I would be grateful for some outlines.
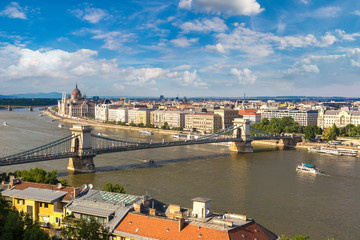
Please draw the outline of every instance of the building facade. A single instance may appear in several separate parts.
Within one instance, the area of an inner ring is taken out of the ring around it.
[[[238,114],[244,119],[246,119],[250,121],[250,125],[261,122],[261,114],[257,112],[259,111],[257,110],[239,110]]]
[[[70,98],[67,98],[66,93],[63,93],[62,98],[58,103],[58,115],[65,117],[84,117],[95,116],[95,103],[86,99],[86,97],[83,97],[80,91],[77,87],[77,84],[76,87],[73,91]]]
[[[338,110],[325,110],[323,109],[319,111],[318,120],[318,127],[322,128],[323,129],[330,127],[332,127],[335,123],[336,127],[344,127],[349,124],[356,125],[354,126],[360,125],[360,111],[358,110],[350,110],[349,108],[345,107]]]
[[[155,110],[150,113],[150,123],[157,127],[159,127],[163,126],[166,121],[171,128],[178,127],[184,127],[185,125],[185,115],[186,113],[181,111],[177,111],[159,110]]]
[[[185,115],[185,129],[188,130],[194,130],[199,131],[205,133],[211,133],[218,130],[222,129],[222,119],[220,115],[212,113],[190,113]]]
[[[217,115],[221,116],[222,125],[222,129],[226,129],[232,126],[233,124],[233,120],[239,116],[238,114],[238,110],[228,109],[215,109],[214,112],[214,114],[219,114]]]
[[[299,125],[305,126],[312,125],[317,125],[318,115],[318,111],[316,110],[303,110],[291,109],[281,110],[277,109],[275,110],[263,110],[261,113],[261,119],[266,118],[270,120],[270,119],[275,118],[292,117],[295,121],[299,123]]]

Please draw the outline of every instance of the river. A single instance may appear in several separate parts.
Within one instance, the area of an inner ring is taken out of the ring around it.
[[[191,199],[198,197],[212,198],[211,211],[220,213],[232,212],[246,215],[276,233],[291,236],[302,234],[310,236],[312,240],[319,240],[333,238],[337,240],[360,239],[360,158],[334,156],[308,152],[304,150],[285,150],[264,146],[254,146],[255,153],[246,154],[230,154],[227,146],[211,144],[203,145],[176,147],[134,151],[99,155],[94,160],[97,169],[96,173],[78,174],[70,174],[66,173],[67,159],[0,167],[0,172],[8,172],[18,169],[43,168],[47,170],[57,170],[60,177],[65,177],[72,186],[92,183],[95,189],[99,189],[108,182],[121,184],[129,194],[142,195],[146,193],[159,200],[168,203],[179,204],[184,207],[192,207]],[[63,123],[65,128],[58,128],[59,123],[46,116],[39,116],[39,111],[30,112],[26,109],[18,109],[11,112],[4,110],[0,110],[0,156],[4,156],[36,147],[69,135],[71,124]],[[92,133],[100,133],[111,138],[141,141],[154,141],[171,140],[171,136],[156,134],[148,137],[131,130],[95,128]],[[316,176],[296,172],[295,167],[301,163],[316,164],[325,174]],[[143,163],[147,160],[152,160],[156,163],[151,168]],[[8,122],[8,127],[3,126],[2,122]]]

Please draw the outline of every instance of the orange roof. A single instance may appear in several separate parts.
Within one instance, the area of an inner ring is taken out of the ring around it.
[[[45,184],[41,183],[27,182],[22,181],[21,183],[17,184],[14,185],[14,189],[20,190],[24,190],[30,187],[36,188],[47,189],[51,189],[69,192],[64,196],[63,200],[68,201],[72,200],[73,199],[69,196],[71,195],[74,196],[75,188],[73,187],[63,187],[59,189],[56,188],[56,185]]]
[[[224,229],[219,230],[201,226],[201,227],[192,224],[186,223],[181,231],[179,231],[179,221],[145,215],[129,213],[122,221],[115,230],[114,235],[121,235],[121,231],[129,234],[162,240],[184,240],[195,239],[218,240],[227,240],[244,239],[243,235],[247,237],[247,239],[252,239],[256,238],[259,240],[273,240],[277,238],[276,235],[253,222],[228,231]]]
[[[256,112],[259,110],[239,110],[238,114],[241,115],[260,115],[260,114]]]

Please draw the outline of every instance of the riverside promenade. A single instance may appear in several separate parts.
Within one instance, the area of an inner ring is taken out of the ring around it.
[[[167,130],[156,128],[137,127],[133,126],[123,125],[118,125],[105,123],[99,120],[84,119],[74,118],[68,118],[62,117],[58,115],[53,111],[47,109],[43,111],[43,113],[52,118],[60,121],[74,124],[78,124],[94,126],[105,128],[120,129],[138,131],[144,129],[158,133],[171,135],[182,132],[186,132],[188,131]]]

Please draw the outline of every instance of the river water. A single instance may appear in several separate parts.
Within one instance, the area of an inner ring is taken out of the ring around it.
[[[159,200],[168,203],[179,204],[184,207],[192,207],[191,198],[204,197],[212,199],[211,210],[218,213],[232,212],[246,215],[276,233],[291,236],[302,234],[310,236],[312,240],[333,238],[337,240],[360,239],[360,158],[343,157],[310,153],[305,150],[284,150],[266,146],[254,147],[255,152],[248,154],[230,154],[227,146],[211,144],[201,145],[145,150],[99,155],[94,160],[97,169],[96,173],[78,174],[70,174],[66,173],[67,159],[0,167],[0,172],[8,172],[18,169],[43,168],[47,170],[57,170],[60,177],[65,177],[72,186],[92,183],[95,189],[99,189],[108,182],[121,184],[129,194],[142,195],[146,193]],[[46,116],[39,116],[39,111],[30,112],[24,109],[11,111],[0,110],[0,153],[1,157],[36,147],[69,135],[70,124],[64,122],[65,128],[58,128],[59,123]],[[136,131],[99,128],[94,128],[93,133],[100,133],[111,138],[141,141],[154,141],[171,140],[171,136],[156,133],[151,136],[143,136]],[[316,176],[296,172],[295,167],[301,163],[315,164],[326,174]],[[156,165],[150,167],[143,161],[154,160]],[[2,122],[8,122],[8,127],[3,126]]]

